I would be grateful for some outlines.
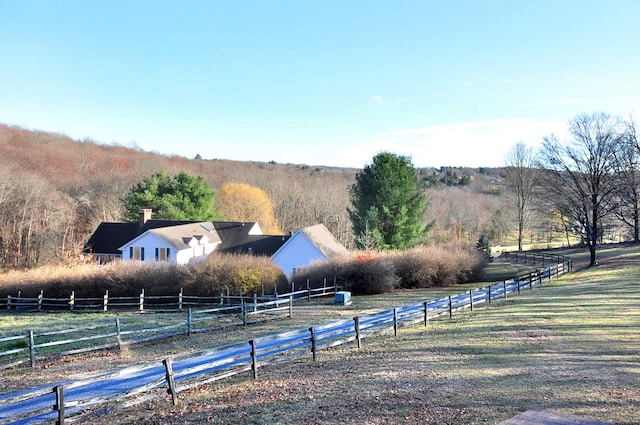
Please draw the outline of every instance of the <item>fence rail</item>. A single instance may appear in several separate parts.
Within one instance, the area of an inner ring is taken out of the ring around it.
[[[183,306],[216,306],[206,309],[191,307],[186,308],[186,316],[172,316],[175,323],[152,328],[141,328],[133,321],[127,323],[118,318],[111,322],[94,326],[37,333],[30,331],[22,335],[17,335],[0,337],[0,369],[26,364],[34,367],[37,359],[42,357],[61,356],[115,348],[120,349],[124,345],[132,345],[175,336],[217,330],[229,327],[245,325],[292,315],[293,302],[297,299],[320,297],[335,294],[336,286],[323,287],[295,291],[277,296],[258,296],[246,297],[222,295],[214,298],[206,297],[182,296]],[[153,297],[170,300],[171,296]],[[27,305],[31,298],[27,298],[25,303],[16,305]],[[72,335],[66,339],[60,336],[68,334]],[[45,299],[39,296],[36,301]],[[39,307],[36,311],[45,311]],[[41,301],[40,306],[47,305]],[[160,311],[172,311],[166,309]]]
[[[481,288],[472,289],[454,296],[414,303],[383,311],[326,323],[308,328],[301,328],[214,348],[210,350],[175,357],[100,374],[83,380],[60,383],[54,387],[43,387],[0,396],[0,424],[31,424],[54,420],[61,424],[67,419],[82,417],[83,410],[109,402],[129,400],[127,404],[133,404],[166,394],[167,389],[174,403],[178,402],[179,393],[193,387],[247,372],[256,380],[260,366],[282,362],[311,353],[315,361],[320,350],[353,342],[360,348],[363,339],[389,332],[397,335],[401,327],[421,322],[427,327],[429,321],[443,316],[452,317],[454,312],[499,299],[507,298],[509,294],[517,293],[542,285],[543,281],[558,277],[571,271],[571,260],[561,256],[556,265],[540,267],[537,272]]]
[[[320,297],[335,293],[338,289],[334,279],[333,285],[328,285],[325,277],[322,287],[311,287],[309,280],[305,284],[297,285],[292,281],[290,292],[282,294],[278,294],[276,289],[273,294],[266,294],[263,286],[259,297],[256,293],[252,296],[231,295],[222,293],[218,296],[203,297],[205,296],[185,295],[182,290],[174,295],[146,295],[144,289],[137,296],[110,296],[108,289],[102,297],[75,297],[75,291],[71,291],[69,297],[45,297],[42,289],[37,297],[22,297],[19,292],[17,296],[9,295],[0,299],[0,309],[27,311],[153,311],[161,310],[166,311],[182,311],[188,308],[197,308],[216,305],[239,305],[243,303],[253,303],[291,297],[295,299]]]

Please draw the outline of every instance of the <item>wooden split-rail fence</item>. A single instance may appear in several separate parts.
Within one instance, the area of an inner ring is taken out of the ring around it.
[[[101,321],[91,326],[40,332],[29,331],[19,335],[0,336],[0,369],[26,364],[34,367],[38,359],[77,354],[108,349],[120,349],[125,345],[133,345],[181,335],[188,335],[255,323],[285,317],[291,317],[295,300],[329,296],[336,292],[336,286],[325,286],[318,288],[307,288],[275,296],[258,296],[246,297],[222,295],[214,298],[181,296],[178,310],[183,312],[182,316],[164,303],[164,309],[143,309],[142,294],[140,298],[140,311],[148,312],[153,311],[174,312],[163,316],[164,326],[150,327],[133,316],[116,317],[110,321]],[[32,299],[23,300],[13,305],[30,306],[29,311],[49,311],[49,300],[39,296],[34,305]],[[132,304],[119,302],[118,306],[129,312]],[[154,297],[165,300],[172,297]],[[208,305],[213,308],[202,308]]]
[[[536,272],[481,288],[472,289],[454,296],[414,303],[391,309],[305,328],[301,328],[231,344],[196,353],[192,353],[95,375],[86,379],[60,383],[56,385],[0,395],[0,424],[21,423],[39,423],[53,420],[60,424],[79,418],[84,418],[83,414],[111,402],[134,404],[170,393],[173,403],[178,403],[180,393],[191,388],[243,373],[249,373],[257,380],[259,367],[282,362],[311,353],[314,362],[321,350],[353,342],[360,349],[363,339],[392,331],[396,337],[401,327],[421,323],[428,327],[429,321],[443,316],[452,317],[455,312],[469,308],[473,310],[478,304],[506,298],[512,294],[542,286],[543,281],[558,277],[572,270],[571,259],[554,256],[558,263],[549,266],[553,259],[545,255],[545,264]],[[525,261],[523,256],[518,261]],[[533,261],[530,256],[526,261]]]
[[[261,295],[255,294],[251,296],[233,295],[222,293],[218,296],[205,296],[185,295],[182,289],[176,295],[148,295],[143,288],[138,296],[111,296],[108,290],[100,297],[75,297],[75,291],[71,291],[69,297],[45,297],[42,289],[37,297],[22,297],[20,293],[16,295],[8,295],[0,300],[0,309],[24,311],[100,311],[104,312],[113,311],[182,311],[188,308],[199,308],[217,305],[240,305],[244,303],[255,303],[265,300],[269,301],[277,299],[292,297],[295,299],[321,297],[335,293],[338,289],[335,277],[330,285],[325,277],[321,286],[311,287],[309,280],[302,284],[291,283],[290,293],[278,294],[276,287],[273,294],[265,295],[265,286],[262,286]]]

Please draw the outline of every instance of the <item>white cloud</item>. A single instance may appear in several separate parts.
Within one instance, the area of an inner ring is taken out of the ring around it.
[[[564,139],[566,132],[566,121],[557,121],[528,118],[517,118],[482,121],[478,121],[400,129],[368,135],[361,135],[355,138],[342,138],[342,143],[336,143],[332,162],[347,166],[361,167],[370,162],[371,158],[381,151],[388,151],[411,157],[415,166],[419,167],[436,166],[449,166],[494,167],[503,165],[505,155],[516,143],[521,141],[535,147],[539,145],[543,137],[553,133]],[[339,142],[339,137],[334,142]]]

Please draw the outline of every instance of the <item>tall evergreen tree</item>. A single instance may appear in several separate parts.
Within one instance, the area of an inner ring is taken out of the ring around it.
[[[383,151],[375,156],[372,162],[356,175],[356,182],[350,190],[352,206],[348,211],[356,238],[356,244],[359,248],[392,249],[405,249],[413,247],[425,241],[427,233],[432,225],[425,225],[425,215],[427,207],[427,196],[419,189],[419,181],[410,158]]]
[[[140,209],[152,209],[155,218],[179,220],[193,220],[197,221],[218,220],[224,218],[213,209],[215,198],[215,192],[202,177],[193,177],[185,172],[181,172],[172,178],[162,171],[148,178],[141,181],[126,194],[125,201],[126,217],[131,221],[137,221]]]

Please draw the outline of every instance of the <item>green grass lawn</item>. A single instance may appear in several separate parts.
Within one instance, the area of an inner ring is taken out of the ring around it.
[[[402,328],[397,339],[390,334],[364,340],[362,350],[347,346],[320,352],[317,364],[308,358],[260,369],[259,379],[255,382],[247,376],[221,381],[181,395],[180,405],[172,407],[167,400],[158,400],[96,419],[94,423],[147,423],[287,424],[302,423],[325,424],[495,424],[530,409],[544,409],[622,424],[640,424],[640,287],[636,281],[640,271],[640,251],[636,248],[614,248],[602,253],[599,267],[577,271],[557,281],[546,283],[539,289],[453,316],[453,320],[443,319],[431,322],[430,327],[417,326]],[[416,294],[393,295],[411,298]]]
[[[365,339],[361,351],[350,345],[320,352],[316,364],[308,357],[260,369],[257,382],[247,376],[223,380],[180,395],[180,404],[174,407],[164,398],[92,419],[92,423],[154,424],[203,423],[234,424],[407,424],[422,423],[445,424],[496,424],[531,408],[547,409],[620,424],[640,424],[640,286],[637,282],[640,271],[640,248],[614,246],[600,250],[598,267],[577,271],[559,280],[546,282],[539,288],[458,314],[451,319],[433,320],[428,328],[421,326],[401,328],[399,338],[391,334]],[[164,344],[129,350],[124,354],[97,359],[104,366],[116,356],[117,364],[135,363],[145,358],[159,358],[168,351],[183,351],[266,333],[357,315],[365,312],[443,296],[483,284],[432,291],[403,291],[387,296],[355,297],[353,307],[332,306],[328,301],[300,302],[293,318],[218,335],[208,334],[189,339],[178,338]],[[18,378],[24,383],[67,372],[77,366],[77,361],[66,364],[52,364],[37,370],[21,369],[7,372],[3,378],[9,383]],[[583,263],[588,256],[583,250],[573,250],[570,254]],[[94,361],[94,357],[84,357],[83,363]]]

